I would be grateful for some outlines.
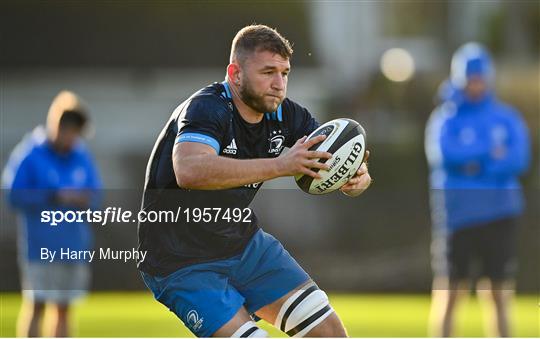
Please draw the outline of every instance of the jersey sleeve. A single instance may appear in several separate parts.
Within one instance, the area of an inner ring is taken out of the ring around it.
[[[178,120],[178,131],[175,143],[184,142],[195,142],[205,144],[210,146],[219,154],[222,146],[221,144],[228,127],[230,118],[230,114],[226,103],[218,98],[209,97],[207,98],[197,98],[190,102],[181,114]]]
[[[286,147],[291,147],[295,144],[297,140],[303,137],[308,135],[316,129],[320,125],[307,109],[292,101],[288,99],[286,99],[283,104],[283,105],[286,110],[286,118],[290,125],[290,130],[291,134],[286,143]]]
[[[489,144],[479,138],[475,138],[473,142],[469,142],[465,143],[462,136],[463,128],[461,124],[457,124],[453,119],[446,119],[441,126],[439,141],[444,166],[449,170],[457,170],[461,172],[470,164],[482,164],[489,154]]]
[[[21,150],[20,145],[11,155],[3,172],[2,179],[2,187],[7,200],[13,208],[24,210],[28,210],[39,209],[51,203],[54,197],[54,191],[38,187],[34,179],[36,174],[35,169],[36,168],[33,164],[33,153],[29,152],[23,155],[18,154]]]
[[[435,109],[430,118],[426,127],[425,136],[425,148],[428,164],[433,167],[442,167],[447,171],[459,173],[466,173],[467,166],[476,165],[480,166],[490,151],[487,144],[481,140],[477,138],[475,142],[464,144],[460,135],[462,126],[452,119],[451,111],[454,109],[452,105],[445,103]]]
[[[530,145],[529,132],[525,122],[519,113],[513,109],[509,109],[506,113],[506,127],[508,135],[508,139],[504,146],[505,148],[505,155],[499,158],[494,158],[492,154],[486,167],[487,173],[497,176],[510,176],[519,175],[523,173],[528,169],[530,161]]]
[[[441,129],[444,123],[444,119],[441,105],[432,112],[430,116],[426,125],[425,131],[424,146],[426,156],[428,164],[432,167],[438,167],[442,165],[442,154],[440,141]]]

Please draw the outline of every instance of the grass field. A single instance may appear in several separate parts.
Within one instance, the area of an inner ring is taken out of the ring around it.
[[[109,292],[107,293],[93,293],[76,307],[74,335],[85,337],[193,337],[190,333],[176,317],[163,306],[156,302],[148,292]],[[330,294],[332,304],[346,325],[350,336],[361,337],[426,337],[426,324],[429,308],[429,295],[394,295]],[[540,337],[540,327],[539,296],[520,296],[516,298],[512,308],[513,334],[520,337]],[[457,321],[456,336],[476,337],[483,336],[481,312],[475,298],[470,298],[462,303]],[[21,300],[19,294],[0,294],[0,337],[11,337],[15,336],[15,321]],[[274,337],[284,335],[261,321],[262,326]]]

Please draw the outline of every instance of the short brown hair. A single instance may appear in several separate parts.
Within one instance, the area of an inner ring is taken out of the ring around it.
[[[237,33],[232,42],[230,60],[231,64],[235,60],[241,64],[243,64],[249,54],[259,51],[269,51],[273,53],[278,54],[284,58],[288,59],[292,56],[293,50],[289,41],[286,39],[275,30],[265,25],[250,25],[243,28]]]

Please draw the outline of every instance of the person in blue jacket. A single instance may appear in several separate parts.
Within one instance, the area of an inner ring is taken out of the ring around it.
[[[450,78],[441,85],[439,92],[440,105],[433,111],[426,128],[425,148],[430,170],[430,180],[433,229],[433,241],[432,246],[434,278],[430,331],[433,336],[448,336],[452,334],[453,315],[461,290],[468,290],[468,279],[477,279],[478,296],[494,307],[491,313],[496,317],[492,321],[490,336],[509,336],[507,307],[513,291],[513,281],[516,269],[516,251],[517,219],[524,211],[524,202],[519,178],[529,166],[530,148],[527,128],[518,111],[497,99],[494,90],[494,66],[488,51],[478,43],[467,43],[455,52],[452,61]]]
[[[45,336],[69,336],[68,322],[69,306],[77,298],[85,294],[88,288],[90,275],[88,262],[60,258],[60,251],[82,251],[91,249],[93,238],[89,225],[83,222],[59,223],[55,226],[42,221],[42,211],[75,211],[95,207],[98,201],[101,184],[97,170],[88,150],[82,141],[81,136],[87,123],[86,109],[76,94],[68,91],[62,91],[54,98],[48,113],[46,127],[38,126],[21,141],[12,152],[2,175],[2,187],[6,195],[6,200],[15,210],[19,218],[19,262],[23,295],[23,302],[17,325],[17,335],[22,337]],[[55,316],[47,318],[51,321],[45,327],[50,331],[42,334],[40,330],[46,302],[53,307]],[[56,254],[54,258],[50,255],[54,250]]]

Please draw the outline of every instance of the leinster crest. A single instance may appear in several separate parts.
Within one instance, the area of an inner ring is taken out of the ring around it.
[[[272,131],[271,135],[269,139],[269,144],[270,144],[268,152],[270,154],[279,155],[283,149],[284,147],[284,141],[285,139],[283,135],[281,135],[281,130],[277,131]]]

